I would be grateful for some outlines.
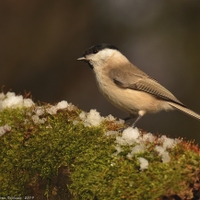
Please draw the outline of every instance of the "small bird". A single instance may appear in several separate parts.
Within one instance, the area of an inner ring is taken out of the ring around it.
[[[172,110],[177,109],[199,120],[200,120],[200,115],[189,109],[181,102],[169,91],[155,80],[134,65],[120,52],[118,48],[110,44],[103,43],[91,47],[85,50],[82,57],[81,57],[76,60],[80,61],[84,61],[89,64],[95,75],[97,82],[98,88],[105,98],[115,106],[121,110],[129,114],[129,115],[125,120],[131,119],[137,116],[137,117],[132,126],[135,127],[136,123],[143,116],[147,113],[156,113],[162,110]]]

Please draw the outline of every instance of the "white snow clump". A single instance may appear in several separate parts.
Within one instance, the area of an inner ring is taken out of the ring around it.
[[[88,127],[93,126],[99,126],[104,119],[104,117],[101,117],[99,112],[96,111],[96,109],[91,109],[90,112],[87,113],[83,111],[79,114],[79,118],[83,121],[84,126],[87,126],[85,127],[90,126]]]
[[[0,126],[0,136],[2,136],[7,132],[11,131],[11,127],[7,124],[3,126]]]
[[[16,96],[14,92],[7,92],[6,94],[2,93],[0,93],[0,110],[2,110],[6,108],[11,108],[26,107],[30,107],[34,105],[34,102],[29,98],[25,99],[24,100],[22,95],[20,95]]]
[[[38,115],[34,115],[31,117],[32,119],[35,124],[43,124],[48,120],[46,118],[42,118],[40,119]]]
[[[50,115],[55,115],[56,114],[58,110],[60,110],[68,108],[69,105],[68,102],[63,100],[63,101],[60,102],[54,106],[52,106],[46,109],[47,113],[52,114]]]
[[[138,141],[138,138],[140,134],[137,128],[127,127],[129,128],[125,129],[122,133],[122,136],[121,137],[119,136],[116,137],[116,143],[118,143],[118,144],[123,146],[124,145],[132,145]]]
[[[107,132],[106,135],[116,135],[116,142],[115,140],[116,146],[115,145],[116,151],[114,154],[116,156],[122,152],[123,152],[123,146],[130,146],[130,151],[127,155],[127,159],[132,159],[136,154],[141,153],[147,151],[149,146],[151,146],[151,143],[155,143],[159,144],[154,147],[154,151],[158,153],[161,158],[162,162],[165,163],[170,162],[170,156],[168,150],[174,148],[175,145],[181,141],[182,140],[168,138],[164,135],[159,138],[150,133],[145,134],[141,134],[139,130],[137,128],[129,127],[124,130],[123,131],[121,135],[114,132]],[[140,169],[142,170],[147,169],[149,164],[147,159],[139,157],[138,159],[140,164]]]
[[[111,115],[111,114],[105,117],[101,116],[99,112],[95,109],[91,109],[89,112],[85,112],[83,111],[79,114],[79,118],[80,120],[74,120],[73,123],[75,125],[77,125],[80,121],[81,120],[83,122],[83,124],[85,127],[98,126],[102,123],[102,121],[106,120],[109,121],[114,121],[114,123],[119,125],[124,124],[124,120],[116,120],[116,118]],[[108,136],[110,135],[114,135],[118,134],[118,131],[109,131],[105,134]]]
[[[140,170],[142,171],[146,169],[148,169],[149,164],[148,160],[142,157],[139,157],[138,160],[140,164]]]

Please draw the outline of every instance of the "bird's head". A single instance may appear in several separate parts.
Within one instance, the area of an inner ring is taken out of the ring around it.
[[[110,44],[103,43],[101,44],[95,45],[89,48],[84,51],[83,56],[77,59],[79,61],[84,61],[88,63],[90,67],[91,68],[93,69],[97,67],[104,66],[108,59],[114,54],[119,53],[119,52],[118,48]]]

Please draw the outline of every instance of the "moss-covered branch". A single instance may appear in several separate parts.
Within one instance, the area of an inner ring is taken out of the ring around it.
[[[65,102],[54,106],[50,105],[39,106],[32,104],[2,108],[0,114],[0,197],[8,200],[8,196],[24,199],[81,199],[116,200],[125,199],[150,200],[179,197],[182,199],[191,199],[195,197],[198,199],[200,167],[200,152],[198,147],[191,143],[178,139],[171,139],[164,136],[157,137],[149,133],[130,128],[123,131],[119,131],[124,125],[121,121],[117,121],[111,116],[104,118],[100,116],[96,111],[91,111],[89,114],[80,110],[74,106]],[[1,103],[7,98],[4,96]]]

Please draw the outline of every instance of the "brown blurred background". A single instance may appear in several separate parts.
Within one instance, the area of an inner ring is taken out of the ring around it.
[[[105,100],[98,91],[93,74],[86,64],[75,61],[85,49],[92,45],[104,42],[116,45],[132,62],[157,80],[174,93],[177,98],[199,114],[200,111],[200,0],[156,0],[152,1],[146,0],[126,0],[122,1],[110,0],[105,1],[99,0],[73,0],[43,1],[7,0],[0,2],[0,86],[5,86],[6,90],[11,90],[23,94],[25,90],[32,93],[34,101],[42,101],[52,103],[65,100],[74,104],[85,110],[95,108],[103,115],[111,114],[117,117],[124,118],[126,114],[118,110]],[[137,125],[141,128],[151,132],[194,139],[200,143],[200,122],[177,111],[167,113],[163,112],[156,115],[145,116]]]

